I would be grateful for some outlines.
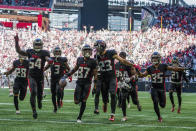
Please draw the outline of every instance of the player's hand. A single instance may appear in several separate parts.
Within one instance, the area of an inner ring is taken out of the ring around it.
[[[16,42],[20,41],[19,40],[18,34],[16,34],[15,38],[14,36],[15,42]]]

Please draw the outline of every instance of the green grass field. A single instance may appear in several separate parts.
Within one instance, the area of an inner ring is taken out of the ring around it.
[[[127,109],[128,122],[121,122],[122,114],[121,109],[117,108],[116,113],[116,120],[113,122],[108,121],[110,113],[110,106],[108,106],[108,113],[103,113],[101,109],[102,103],[101,101],[100,106],[100,115],[93,115],[94,105],[92,96],[90,95],[87,103],[87,107],[84,113],[83,118],[83,123],[79,124],[75,122],[79,111],[79,106],[74,104],[73,99],[73,90],[65,90],[64,104],[62,108],[55,114],[53,113],[53,109],[50,92],[49,90],[45,90],[47,95],[43,102],[43,106],[42,110],[38,110],[38,119],[34,120],[32,117],[32,113],[29,101],[29,92],[24,101],[20,102],[19,105],[21,113],[20,115],[15,115],[15,109],[13,103],[13,97],[8,97],[8,89],[4,89],[0,88],[0,131],[48,131],[52,130],[57,131],[67,130],[69,131],[73,130],[82,131],[86,131],[90,130],[97,131],[110,130],[114,131],[127,130],[139,130],[141,131],[164,130],[168,131],[173,130],[181,131],[182,130],[196,130],[196,94],[192,93],[186,93],[182,94],[183,100],[182,105],[182,109],[181,114],[177,114],[177,109],[174,113],[170,112],[171,106],[168,95],[167,93],[167,105],[165,109],[161,109],[161,113],[163,118],[163,123],[157,122],[157,118],[154,112],[153,107],[152,101],[148,92],[139,92],[139,99],[142,106],[142,112],[138,112],[136,106],[131,105],[131,109]],[[175,100],[177,106],[177,101],[175,98]],[[174,97],[176,98],[176,93]]]

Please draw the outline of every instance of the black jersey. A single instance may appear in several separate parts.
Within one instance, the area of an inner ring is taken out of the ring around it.
[[[182,83],[183,78],[187,81],[188,81],[186,77],[186,75],[184,71],[180,71],[174,72],[176,71],[171,71],[171,82],[174,83]]]
[[[50,56],[49,52],[45,50],[40,50],[42,51],[37,52],[33,49],[29,49],[25,52],[27,52],[29,60],[29,74],[31,77],[38,78],[43,78],[43,71],[45,64],[46,60],[45,58],[46,56],[50,57]]]
[[[91,81],[93,74],[93,70],[96,69],[97,64],[95,59],[89,58],[88,60],[84,60],[84,57],[79,57],[77,60],[77,66],[79,67],[78,70],[77,75],[78,73],[78,78],[77,82],[91,82]]]
[[[115,76],[115,67],[114,60],[113,56],[117,54],[118,53],[114,50],[107,50],[105,54],[102,56],[98,55],[96,56],[98,63],[98,73],[101,75],[105,75],[110,77],[111,75],[112,77]]]
[[[165,84],[165,74],[167,70],[168,65],[166,64],[159,64],[158,68],[156,70],[155,66],[151,66],[147,68],[147,71],[150,76],[151,74],[151,80],[153,89],[154,88],[164,88]]]
[[[116,75],[118,82],[120,77],[120,76],[124,78],[129,78],[131,75],[131,67],[125,65],[119,62],[115,64]]]
[[[20,61],[21,60],[15,60],[13,63],[13,67],[14,67],[16,72],[16,76],[15,81],[26,81],[28,76],[29,64],[30,63],[26,60],[23,60],[22,64]]]
[[[52,79],[56,79],[56,80],[61,78],[64,74],[67,69],[65,63],[67,62],[67,58],[65,57],[57,57],[59,58],[52,57],[53,62],[54,61],[50,68],[51,68],[51,77]]]

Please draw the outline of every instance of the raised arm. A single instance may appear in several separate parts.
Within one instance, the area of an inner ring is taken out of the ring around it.
[[[175,72],[180,71],[184,71],[186,69],[182,67],[177,67],[169,66],[168,65],[167,70],[173,71],[177,71]]]
[[[113,56],[113,58],[118,60],[123,64],[128,66],[132,66],[134,65],[130,62],[122,58],[116,54],[116,55]]]
[[[139,78],[140,77],[144,77],[148,76],[148,71],[146,71],[143,73],[142,73],[138,71]]]
[[[48,70],[50,66],[49,62],[44,68],[44,71]]]
[[[12,67],[11,69],[6,72],[2,73],[7,76],[11,74],[15,71],[15,67]]]
[[[68,75],[68,77],[72,75],[78,70],[79,66],[76,65],[67,75]]]
[[[15,40],[15,44],[16,52],[20,54],[20,55],[27,56],[28,55],[27,52],[20,49],[19,42],[18,34],[14,37]]]
[[[69,72],[70,70],[70,68],[67,62],[64,62],[65,65],[67,70],[65,71]]]

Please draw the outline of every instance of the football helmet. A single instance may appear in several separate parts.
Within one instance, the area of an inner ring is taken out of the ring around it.
[[[94,44],[94,48],[95,48],[98,54],[102,54],[106,48],[106,43],[102,40],[97,40]]]
[[[154,52],[151,56],[151,61],[153,65],[155,65],[160,64],[161,60],[161,56],[158,52]]]
[[[58,47],[55,47],[54,51],[53,49],[53,55],[56,57],[60,57],[62,52],[60,48],[61,47],[56,46]]]
[[[119,55],[121,57],[124,59],[126,59],[127,54],[125,53],[127,52],[120,52]]]
[[[179,64],[179,59],[177,57],[173,57],[172,62],[173,67],[174,66],[178,66]]]
[[[82,55],[86,58],[90,58],[90,57],[92,54],[92,49],[89,45],[85,44],[82,49]]]
[[[19,54],[19,60],[25,60],[26,58],[27,57]]]
[[[43,49],[43,41],[42,40],[38,38],[39,39],[35,39],[33,43],[33,49],[38,52]]]

